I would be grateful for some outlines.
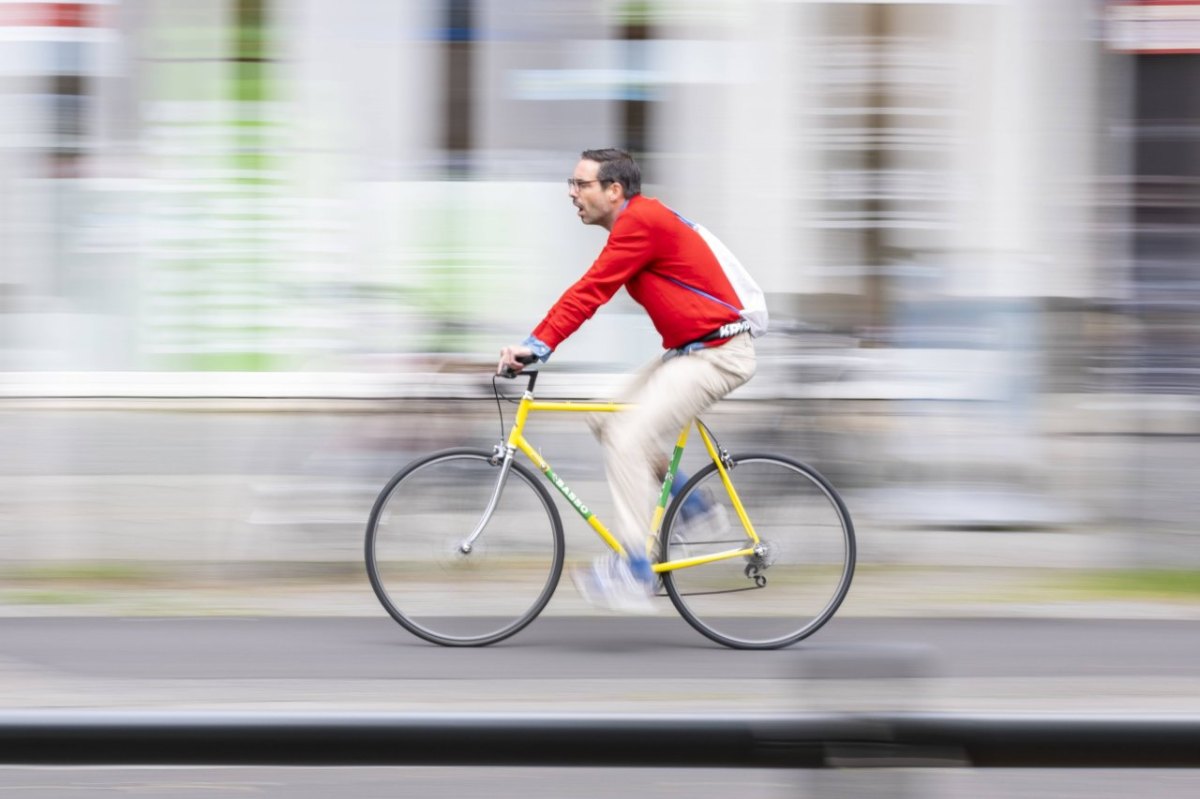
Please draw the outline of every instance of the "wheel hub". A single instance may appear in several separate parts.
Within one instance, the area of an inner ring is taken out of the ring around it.
[[[765,570],[775,563],[775,550],[770,543],[766,541],[761,541],[754,545],[752,554],[746,557],[746,562],[760,570]]]

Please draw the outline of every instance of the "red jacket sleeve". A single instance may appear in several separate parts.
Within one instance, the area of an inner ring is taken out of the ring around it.
[[[618,218],[602,251],[588,271],[559,298],[533,332],[533,336],[553,349],[572,334],[637,273],[648,265],[652,259],[651,237],[648,226],[627,211]]]

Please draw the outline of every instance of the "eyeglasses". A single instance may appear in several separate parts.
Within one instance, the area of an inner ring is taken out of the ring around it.
[[[615,181],[610,180],[597,179],[589,180],[580,180],[572,178],[565,179],[569,189],[579,191],[586,186],[594,183],[609,184]]]

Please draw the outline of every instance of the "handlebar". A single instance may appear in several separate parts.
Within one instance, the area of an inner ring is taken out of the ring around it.
[[[520,356],[515,359],[523,365],[528,365],[534,363],[538,360],[537,356],[532,354],[528,356]],[[510,379],[517,377],[519,373],[507,367],[503,371],[499,373],[499,376]],[[536,379],[536,373],[528,373],[532,375],[532,379]]]

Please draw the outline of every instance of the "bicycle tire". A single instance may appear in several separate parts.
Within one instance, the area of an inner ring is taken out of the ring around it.
[[[561,519],[550,495],[531,470],[515,461],[492,518],[467,554],[459,546],[469,537],[491,497],[499,471],[490,452],[472,449],[453,449],[436,452],[407,465],[388,482],[376,499],[365,532],[365,561],[371,585],[384,610],[405,629],[425,640],[445,646],[480,646],[495,643],[516,633],[533,621],[548,603],[562,574],[564,541]]]
[[[737,649],[771,649],[788,646],[811,635],[832,618],[849,591],[857,558],[853,525],[845,503],[828,481],[810,466],[791,458],[770,454],[745,454],[731,457],[730,477],[764,548],[762,556],[733,558],[661,573],[665,589],[677,610],[693,628],[718,643]],[[749,542],[713,463],[699,470],[679,491],[665,514],[660,541],[662,560],[680,559],[747,547]]]

